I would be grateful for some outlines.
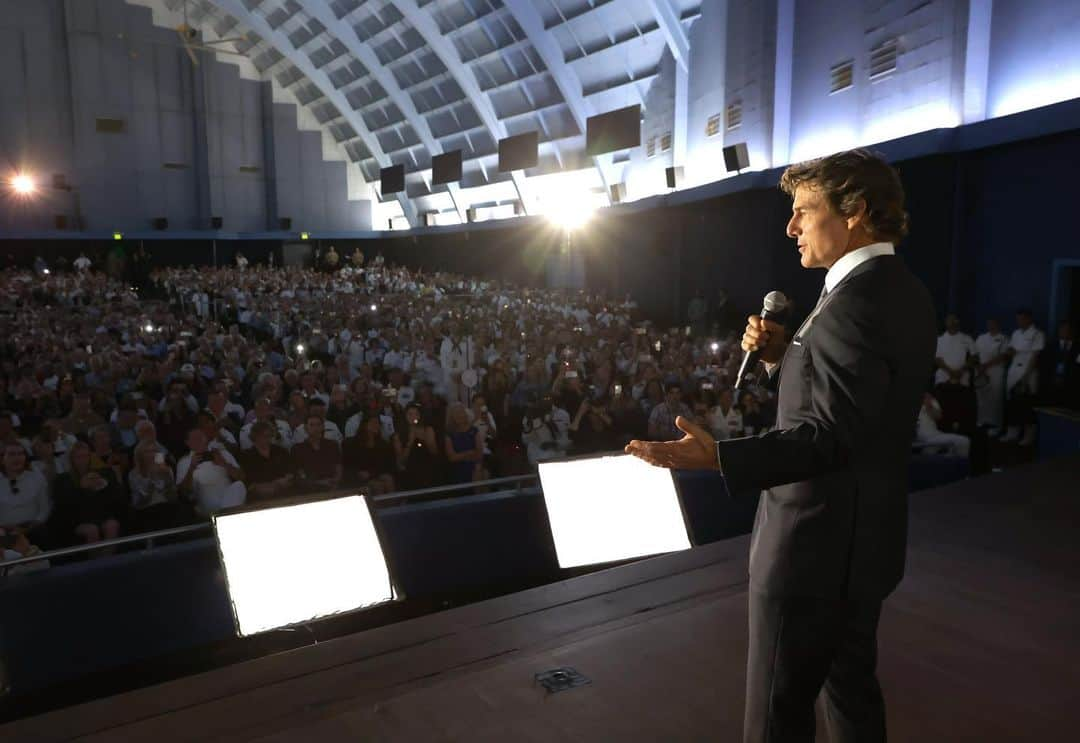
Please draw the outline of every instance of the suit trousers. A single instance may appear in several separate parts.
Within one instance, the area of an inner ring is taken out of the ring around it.
[[[884,742],[886,738],[884,698],[875,674],[877,655],[876,634],[882,603],[878,600],[833,599],[773,596],[751,589],[749,593],[749,641],[744,743],[813,743],[815,736],[815,700],[819,700],[831,743]]]

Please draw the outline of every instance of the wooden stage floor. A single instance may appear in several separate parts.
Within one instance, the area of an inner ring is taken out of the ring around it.
[[[2,741],[251,741],[739,741],[745,676],[747,537],[630,565],[357,634],[0,726]],[[1074,456],[913,495],[908,576],[886,604],[880,631],[880,676],[887,697],[890,741],[1076,741],[1080,715],[1080,457]],[[571,665],[592,681],[589,685],[549,695],[533,681],[536,672]]]

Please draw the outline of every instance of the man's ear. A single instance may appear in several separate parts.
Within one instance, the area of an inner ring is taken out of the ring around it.
[[[845,218],[846,225],[849,231],[854,231],[860,227],[869,234],[870,231],[867,225],[867,212],[868,208],[865,200],[860,199],[855,202],[854,209],[850,215]]]

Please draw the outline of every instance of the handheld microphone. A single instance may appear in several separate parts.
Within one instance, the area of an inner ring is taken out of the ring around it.
[[[760,315],[762,319],[781,324],[786,321],[788,312],[788,299],[782,292],[774,290],[768,293],[764,298],[763,309]],[[735,384],[735,390],[741,390],[746,386],[748,377],[752,377],[751,371],[756,367],[761,355],[761,349],[746,353],[741,364]]]

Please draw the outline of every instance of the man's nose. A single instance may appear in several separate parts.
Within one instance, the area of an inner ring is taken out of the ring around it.
[[[788,223],[786,232],[787,236],[793,238],[797,238],[799,233],[798,226],[794,217]]]

